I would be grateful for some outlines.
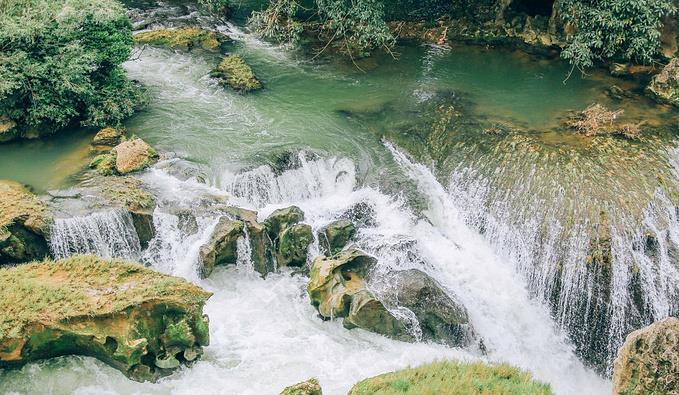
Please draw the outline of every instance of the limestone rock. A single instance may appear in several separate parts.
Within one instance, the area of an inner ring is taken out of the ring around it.
[[[178,49],[187,50],[202,50],[210,52],[219,52],[223,44],[229,41],[228,37],[222,34],[194,27],[186,27],[188,28],[170,29],[160,29],[139,33],[134,36],[135,42],[139,44],[146,44],[160,46],[165,46]]]
[[[158,156],[155,150],[145,142],[143,140],[136,138],[138,139],[129,140],[117,145],[113,150],[116,156],[116,170],[121,174],[125,174],[143,169],[154,163],[157,160]]]
[[[250,242],[252,262],[255,270],[263,276],[275,271],[275,264],[273,250],[273,244],[264,225],[257,221],[257,213],[253,211],[237,207],[230,206],[225,209],[227,213],[237,219],[244,222]]]
[[[0,116],[0,143],[9,141],[13,140],[18,137],[18,132],[16,123],[10,119],[4,116]]]
[[[295,206],[276,210],[270,214],[264,222],[264,224],[272,240],[278,238],[281,232],[286,228],[303,221],[304,219],[304,213],[299,207]]]
[[[321,256],[315,259],[311,271],[311,277],[307,287],[307,291],[313,304],[318,310],[321,316],[326,319],[337,318],[344,318],[343,325],[349,329],[358,327],[394,338],[405,340],[410,339],[404,324],[391,314],[385,307],[367,288],[364,278],[368,271],[375,263],[375,259],[356,249],[348,249],[331,258]]]
[[[674,105],[679,107],[679,58],[673,58],[662,70],[660,73],[653,77],[647,89],[647,90],[657,101]]]
[[[349,219],[342,219],[331,223],[318,232],[318,238],[321,251],[327,256],[331,256],[340,252],[356,235],[356,227]]]
[[[299,267],[305,264],[309,246],[313,241],[313,236],[311,226],[299,223],[304,220],[304,214],[301,209],[295,206],[286,208],[277,210],[272,213],[264,222],[267,233],[273,244],[276,258],[279,266],[294,266]]]
[[[45,204],[34,195],[23,185],[14,181],[0,180],[0,264],[25,262],[45,258],[49,251],[46,239],[52,219]]]
[[[211,77],[220,78],[220,85],[228,86],[237,91],[244,92],[248,92],[261,89],[263,84],[257,78],[249,65],[238,55],[227,55],[221,62],[211,73]]]
[[[199,253],[201,262],[200,274],[202,278],[207,278],[212,272],[217,265],[222,265],[235,264],[238,258],[237,249],[237,242],[239,238],[243,236],[244,225],[243,221],[233,220],[223,215],[219,220],[209,240],[205,245],[201,246]]]
[[[646,327],[633,332],[628,335],[623,345],[619,350],[614,364],[613,387],[613,394],[679,394],[679,318],[670,317]]]
[[[125,135],[124,131],[120,129],[109,127],[102,129],[93,137],[92,145],[97,146],[104,146],[113,147],[121,143],[121,141]]]
[[[170,373],[179,366],[194,360],[202,353],[202,347],[209,344],[208,318],[202,314],[203,306],[211,294],[181,279],[158,273],[137,264],[116,260],[106,260],[90,256],[76,256],[62,261],[35,263],[0,270],[0,368],[17,367],[33,361],[65,355],[85,355],[97,358],[122,372],[135,381],[153,381]]]
[[[312,378],[303,382],[287,387],[282,391],[280,395],[322,395],[322,389],[317,379],[316,378]]]

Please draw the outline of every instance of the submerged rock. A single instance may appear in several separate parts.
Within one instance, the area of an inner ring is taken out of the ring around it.
[[[285,388],[279,395],[322,395],[322,389],[317,379],[316,378],[312,378],[305,381]]]
[[[158,273],[137,264],[116,260],[105,260],[90,256],[78,256],[63,260],[29,264],[0,270],[0,368],[18,367],[33,361],[65,355],[85,355],[97,358],[137,381],[153,381],[194,360],[202,354],[202,347],[209,344],[208,317],[202,314],[203,306],[211,294],[181,279]]]
[[[49,229],[52,218],[45,204],[34,195],[23,185],[14,181],[0,180],[0,265],[10,263],[16,263],[42,259],[48,255],[49,250],[46,238],[49,233]]]
[[[178,49],[187,50],[194,50],[198,49],[211,52],[219,52],[223,44],[229,41],[228,37],[216,32],[206,30],[194,27],[186,27],[188,28],[170,29],[161,29],[138,33],[134,37],[135,42],[139,44],[146,44],[158,46],[165,46]]]
[[[100,146],[113,147],[121,143],[126,133],[121,129],[106,127],[108,128],[101,129],[94,137],[92,141],[92,145],[96,146]]]
[[[248,92],[262,88],[262,84],[257,78],[249,65],[238,55],[229,55],[224,57],[220,64],[211,72],[211,76],[220,79],[220,84],[228,86],[237,91],[244,92]]]
[[[297,206],[292,206],[287,208],[276,210],[264,221],[264,226],[273,245],[277,262],[279,267],[291,266],[300,267],[305,266],[309,246],[313,241],[313,235],[311,226],[299,223],[304,220],[304,213]]]
[[[613,394],[674,394],[679,393],[679,318],[670,317],[646,327],[633,332],[628,335],[623,345],[619,350],[614,364],[613,387]]]
[[[350,220],[342,219],[331,223],[318,232],[318,238],[321,251],[327,256],[331,256],[340,252],[356,235],[356,227]]]
[[[138,138],[125,141],[116,146],[112,151],[116,156],[116,168],[117,172],[124,175],[125,174],[144,169],[154,163],[158,158],[158,154],[152,147],[142,140]]]
[[[404,340],[411,340],[404,324],[391,314],[381,302],[367,289],[367,285],[363,279],[372,266],[376,263],[375,259],[356,249],[346,250],[331,258],[321,256],[314,260],[311,270],[311,276],[307,289],[311,302],[318,310],[321,316],[326,319],[337,318],[344,318],[343,325],[349,329],[358,327],[387,336]]]
[[[674,105],[679,107],[679,58],[673,58],[662,70],[660,73],[653,77],[647,89],[647,90],[657,101]]]
[[[237,243],[239,238],[243,236],[244,225],[243,221],[233,220],[225,216],[220,218],[211,235],[207,243],[201,247],[199,252],[201,264],[200,271],[201,278],[207,278],[213,271],[216,265],[223,265],[236,264],[238,257],[238,250]]]

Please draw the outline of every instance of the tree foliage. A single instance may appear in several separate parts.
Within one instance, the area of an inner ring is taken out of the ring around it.
[[[593,66],[596,61],[614,59],[644,63],[650,63],[658,55],[660,32],[663,17],[675,12],[674,0],[567,0],[562,3],[561,14],[565,22],[571,26],[573,33],[561,55],[580,69]]]
[[[115,0],[0,0],[0,116],[7,116],[25,129],[32,129],[41,133],[51,132],[75,123],[85,126],[101,126],[116,124],[133,113],[144,102],[144,96],[140,88],[129,80],[121,64],[129,58],[133,45],[131,26],[124,8]]]

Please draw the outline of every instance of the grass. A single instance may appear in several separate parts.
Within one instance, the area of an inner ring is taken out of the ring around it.
[[[155,272],[138,264],[114,259],[103,259],[92,256],[75,256],[64,260],[37,262],[0,270],[0,339],[5,337],[18,338],[25,335],[24,330],[28,324],[37,322],[47,324],[75,317],[103,315],[119,312],[144,301],[161,299],[167,302],[186,306],[190,309],[201,309],[204,303],[211,294],[179,278]]]
[[[460,395],[476,394],[493,395],[543,395],[552,394],[549,385],[535,381],[530,374],[507,364],[490,365],[482,363],[466,363],[447,361],[442,361],[389,373],[364,380],[356,384],[348,394],[353,395],[366,395],[371,394],[390,395],[415,394],[420,395],[433,394]]]

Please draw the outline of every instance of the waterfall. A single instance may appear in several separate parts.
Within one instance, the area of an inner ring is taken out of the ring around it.
[[[50,246],[53,256],[58,259],[67,257],[76,254],[92,254],[106,258],[112,257],[133,260],[138,259],[141,251],[140,243],[130,214],[125,210],[115,209],[90,214],[86,216],[56,219],[52,227],[50,235]]]

